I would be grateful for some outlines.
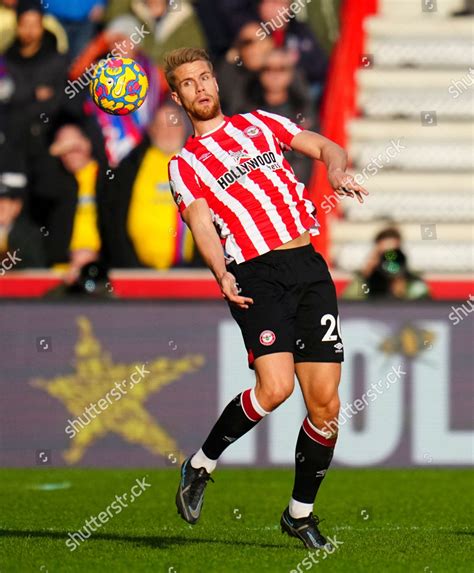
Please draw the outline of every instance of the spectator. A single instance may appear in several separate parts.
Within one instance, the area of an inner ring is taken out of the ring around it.
[[[149,128],[146,140],[128,157],[121,164],[107,190],[108,196],[103,202],[106,207],[104,215],[104,254],[109,264],[114,267],[124,267],[143,266],[159,269],[167,269],[173,266],[189,266],[194,260],[194,248],[191,234],[177,212],[169,187],[168,172],[168,164],[172,156],[181,150],[186,136],[186,120],[180,110],[173,104],[166,104],[157,111]]]
[[[248,22],[240,31],[233,46],[226,55],[225,59],[218,64],[216,74],[219,79],[221,106],[225,114],[232,115],[241,110],[242,102],[251,89],[251,84],[257,80],[257,75],[264,65],[265,59],[273,48],[273,40],[269,37],[264,37],[262,41],[258,39],[257,33],[260,29],[258,22]]]
[[[72,125],[64,125],[56,134],[50,150],[51,155],[60,159],[64,171],[69,174],[69,178],[76,192],[77,204],[69,225],[70,232],[68,237],[69,253],[69,265],[66,283],[72,283],[78,278],[82,267],[89,263],[96,261],[99,257],[101,246],[96,200],[99,167],[92,155],[92,144],[79,127]]]
[[[401,249],[401,235],[397,228],[388,227],[377,234],[374,241],[374,247],[365,266],[355,277],[344,292],[343,297],[349,299],[358,300],[384,298],[406,300],[414,300],[429,298],[429,291],[425,282],[417,275],[413,273],[408,269],[406,256]]]
[[[166,52],[187,45],[198,47],[205,47],[205,37],[200,25],[199,20],[189,2],[185,0],[111,0],[111,5],[108,16],[114,17],[129,11],[143,23],[148,33],[144,39],[143,50],[154,62],[161,66],[163,62],[163,57]]]
[[[60,21],[66,32],[69,40],[69,55],[72,60],[77,56],[93,37],[97,30],[97,25],[102,21],[105,10],[106,0],[48,0],[45,4],[48,13],[52,14]]]
[[[255,21],[257,17],[253,0],[219,0],[219,3],[214,0],[195,0],[195,10],[200,20],[202,27],[205,32],[207,41],[207,51],[215,62],[219,61],[228,51],[241,28],[250,21]]]
[[[8,259],[6,263],[16,270],[28,268],[46,267],[46,261],[41,232],[29,219],[24,207],[26,194],[27,177],[22,173],[11,173],[5,172],[0,175],[0,260]]]
[[[149,79],[149,88],[147,97],[141,108],[136,112],[127,116],[112,116],[102,111],[90,101],[87,110],[88,114],[94,116],[102,131],[108,160],[112,167],[116,167],[142,140],[147,126],[152,119],[156,110],[165,98],[168,89],[162,70],[154,65],[147,56],[143,53],[141,44],[135,43],[131,39],[140,28],[139,22],[129,14],[118,18],[109,23],[103,33],[96,37],[76,60],[70,71],[70,80],[66,92],[71,99],[88,87],[95,62],[108,56],[127,58],[134,58],[144,69]]]
[[[58,286],[54,287],[45,294],[45,298],[54,300],[66,297],[80,298],[82,302],[90,298],[91,300],[102,299],[114,299],[113,289],[108,274],[108,269],[102,262],[98,261],[85,264],[81,269],[79,274],[75,278],[71,275],[66,275]]]
[[[306,24],[296,19],[296,13],[291,10],[291,0],[259,0],[258,7],[258,13],[261,20],[258,37],[262,39],[268,34],[272,37],[276,47],[285,47],[295,53],[300,69],[304,72],[306,80],[310,83],[313,102],[317,100],[322,91],[326,75],[328,62],[326,54],[320,45],[310,27]]]
[[[0,54],[4,52],[11,44],[14,41],[16,33],[16,14],[15,10],[16,6],[16,0],[1,0],[0,5]]]
[[[314,129],[314,111],[309,97],[308,86],[302,76],[295,68],[292,55],[286,49],[276,49],[268,54],[263,67],[259,74],[259,80],[250,86],[251,94],[250,100],[244,102],[244,107],[238,112],[246,112],[251,109],[261,109],[284,116],[299,124],[306,129]],[[286,157],[299,180],[308,185],[311,177],[313,161],[304,156],[288,150]]]
[[[17,39],[5,55],[5,65],[7,74],[13,84],[13,89],[10,97],[4,104],[6,117],[4,129],[9,147],[16,150],[24,159],[25,168],[41,154],[42,149],[47,148],[47,138],[51,130],[51,126],[59,114],[62,106],[66,76],[66,64],[64,56],[58,54],[56,38],[44,29],[42,10],[38,0],[20,0],[18,7],[18,18]]]
[[[16,36],[17,20],[16,11],[18,0],[0,0],[0,54],[4,53],[10,46],[14,40]],[[43,16],[43,23],[45,30],[49,31],[56,37],[58,50],[62,54],[67,54],[69,47],[66,33],[56,18],[49,14]]]

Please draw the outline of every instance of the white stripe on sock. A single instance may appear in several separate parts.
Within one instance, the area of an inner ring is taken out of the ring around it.
[[[255,391],[255,388],[252,388],[250,393],[250,397],[253,408],[257,411],[259,415],[263,417],[269,414],[270,412],[265,411],[260,405],[257,399]]]
[[[289,504],[289,510],[290,516],[294,518],[294,519],[298,519],[309,516],[309,515],[313,510],[313,504],[305,503],[300,502],[291,498]]]
[[[191,459],[191,466],[196,469],[204,467],[209,474],[215,469],[217,464],[217,460],[213,460],[207,457],[204,453],[202,449],[198,450]]]
[[[325,432],[316,427],[311,421],[308,415],[307,418],[307,419],[310,426],[315,432],[327,439],[332,439],[330,438],[334,437],[332,433],[327,431]]]

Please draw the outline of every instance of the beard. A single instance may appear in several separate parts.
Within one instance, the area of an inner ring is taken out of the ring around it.
[[[211,96],[206,96],[211,99],[212,103],[207,106],[200,106],[197,102],[191,106],[187,106],[183,105],[185,110],[191,118],[197,121],[206,121],[212,119],[216,117],[220,114],[221,110],[219,101],[217,101]]]

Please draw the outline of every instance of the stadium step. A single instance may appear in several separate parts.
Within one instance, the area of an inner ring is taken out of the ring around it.
[[[463,0],[379,0],[379,11],[382,15],[395,18],[400,18],[421,17],[434,19],[439,18],[443,18],[463,9],[465,5]]]
[[[472,44],[472,39],[444,39],[414,38],[410,37],[404,38],[375,38],[368,39],[365,49],[366,54],[370,54],[372,63],[378,66],[387,67],[394,67],[437,68],[463,71],[468,74],[473,61]],[[453,74],[452,80],[456,79]]]
[[[405,193],[408,196],[413,193],[436,192],[440,194],[451,193],[454,191],[470,192],[474,201],[474,195],[471,194],[474,187],[474,173],[465,173],[461,172],[453,173],[433,173],[432,171],[414,172],[386,171],[382,170],[370,182],[371,188],[376,193],[380,191]]]
[[[349,140],[349,150],[355,170],[361,172],[377,162],[377,157],[383,169],[395,169],[415,171],[432,169],[436,171],[473,171],[474,161],[472,153],[472,145],[474,130],[474,122],[470,121],[459,122],[439,120],[436,110],[427,110],[420,113],[420,120],[379,120],[368,118],[354,120],[348,124]]]
[[[474,82],[474,67],[471,73],[453,75],[452,71],[437,70],[397,69],[377,69],[375,74],[373,69],[360,69],[356,77],[359,88],[357,101],[359,109],[363,114],[372,118],[381,117],[404,117],[421,119],[421,111],[426,110],[435,110],[438,118],[445,120],[454,119],[460,120],[474,118],[474,107],[472,103],[472,86]]]
[[[419,140],[452,141],[458,141],[471,142],[474,135],[474,121],[468,122],[445,121],[435,124],[436,117],[428,117],[424,118],[425,126],[421,122],[421,112],[437,111],[435,110],[420,110],[420,116],[419,121],[407,120],[380,120],[367,118],[351,120],[348,127],[351,138],[354,142],[359,142],[377,139],[384,139],[411,138]]]
[[[474,257],[473,236],[473,227],[469,224],[455,224],[437,223],[426,217],[425,222],[420,224],[411,223],[398,225],[403,237],[403,248],[407,255],[410,269],[422,272],[466,273],[472,271]],[[378,231],[385,227],[388,223],[374,222],[357,223],[345,221],[340,221],[332,225],[332,248],[331,253],[333,262],[338,269],[348,272],[354,272],[362,268],[373,246],[372,240]]]
[[[364,29],[370,38],[387,39],[397,40],[410,38],[417,39],[421,41],[449,41],[462,40],[468,42],[471,49],[472,43],[472,18],[468,17],[450,18],[442,18],[422,17],[420,10],[420,4],[414,1],[416,12],[412,17],[407,18],[403,12],[399,14],[391,12],[390,17],[379,15],[367,18],[364,23]],[[398,5],[402,3],[397,0]]]
[[[473,196],[471,191],[458,191],[454,186],[449,195],[449,202],[443,193],[432,191],[420,191],[410,186],[410,192],[402,191],[380,191],[380,181],[377,189],[371,188],[371,194],[362,209],[352,201],[345,201],[341,202],[342,207],[346,220],[353,222],[361,222],[379,219],[395,220],[399,222],[418,222],[425,219],[442,222],[474,222]]]

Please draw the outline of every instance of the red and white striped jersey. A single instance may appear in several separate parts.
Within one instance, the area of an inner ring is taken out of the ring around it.
[[[190,137],[181,152],[173,157],[169,164],[169,176],[172,193],[181,213],[196,199],[205,198],[212,214],[213,221],[224,245],[227,262],[234,260],[239,264],[276,248],[296,238],[308,230],[314,235],[319,234],[316,210],[304,185],[297,180],[291,167],[283,154],[283,150],[291,146],[291,141],[302,129],[291,121],[278,115],[258,110],[253,112],[225,118],[221,125],[200,137]]]

